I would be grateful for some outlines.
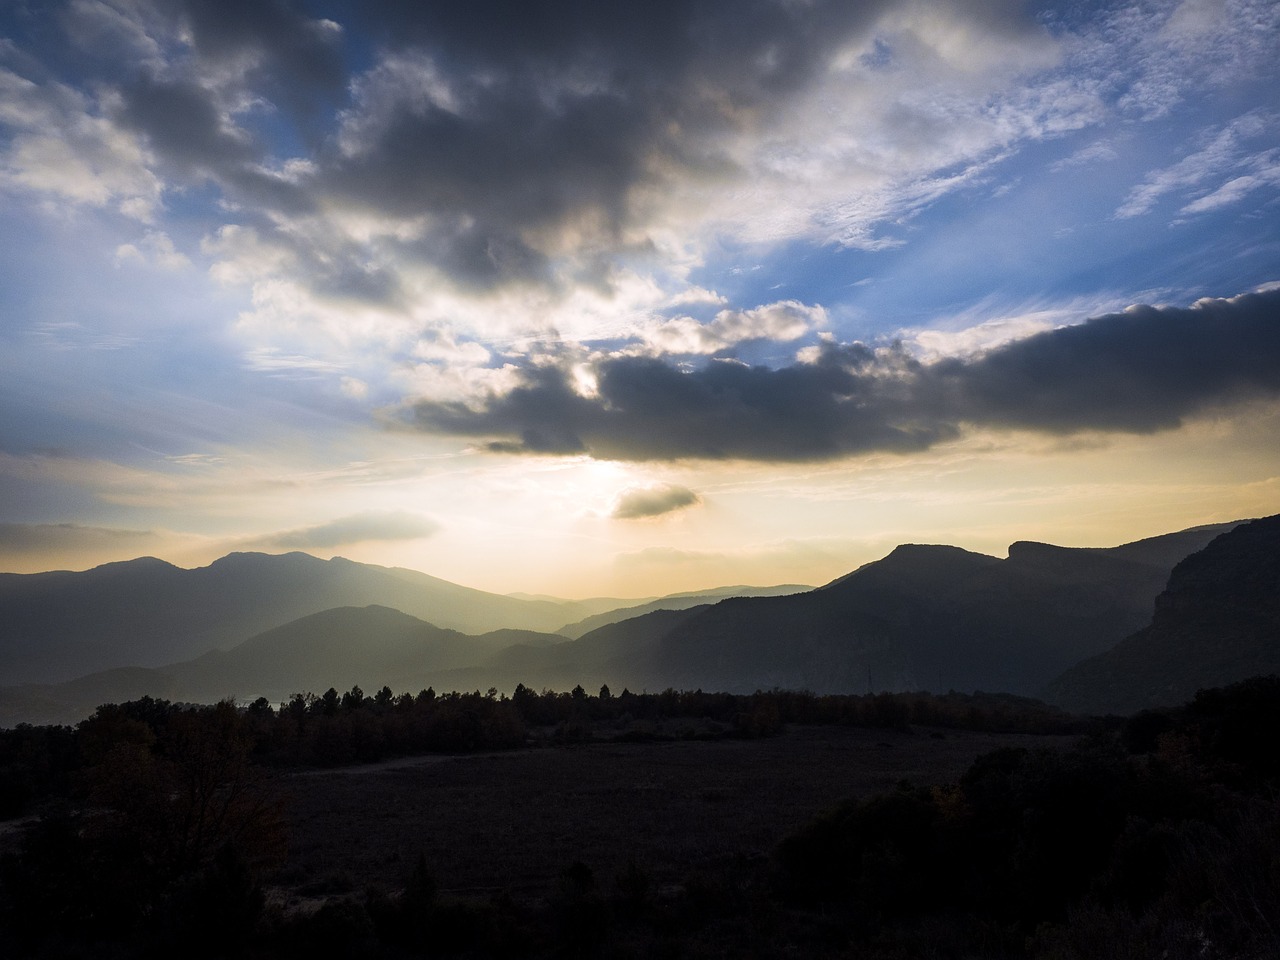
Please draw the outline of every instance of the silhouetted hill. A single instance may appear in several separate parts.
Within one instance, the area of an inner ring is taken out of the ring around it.
[[[1191,699],[1198,689],[1225,685],[1253,676],[1280,673],[1280,515],[1239,525],[1180,562],[1171,573],[1167,588],[1156,600],[1153,622],[1107,651],[1072,667],[1048,686],[1047,696],[1051,701],[1078,712],[1127,713],[1150,707],[1175,705]]]
[[[194,659],[154,668],[122,668],[99,672],[60,684],[31,684],[0,688],[0,726],[11,726],[17,722],[72,723],[88,715],[101,703],[126,701],[147,695],[177,701],[211,703],[228,697],[243,701],[264,697],[276,704],[296,693],[322,693],[331,686],[343,692],[357,685],[370,694],[387,684],[396,692],[421,690],[447,672],[483,661],[509,645],[542,650],[564,639],[556,635],[506,629],[475,637],[433,625],[393,609],[374,605],[361,608],[343,607],[312,614],[258,635],[226,651],[212,651]]]
[[[635,600],[596,597],[585,600],[525,599],[479,591],[411,570],[363,564],[338,557],[325,561],[297,551],[289,554],[233,553],[203,568],[186,570],[152,557],[108,564],[87,571],[0,575],[0,675],[7,683],[54,682],[122,666],[158,666],[231,646],[261,632],[310,614],[341,606],[385,605],[436,625],[474,635],[503,628],[551,633],[564,624],[590,615],[605,618],[614,606],[635,606]],[[743,590],[780,590],[789,588],[724,588],[712,592],[725,595]],[[673,605],[690,606],[695,601],[677,596]]]
[[[810,585],[784,584],[774,586],[758,587],[739,585],[712,590],[672,594],[637,604],[617,607],[587,617],[574,623],[566,624],[555,632],[575,640],[600,627],[660,610],[683,610],[732,597],[749,597],[791,595],[812,590]]]
[[[989,690],[1031,695],[1068,666],[1104,650],[1149,621],[1154,600],[1176,562],[1231,524],[1166,535],[1112,548],[1067,548],[1024,542],[1014,544],[1005,560],[944,545],[906,545],[817,590],[792,596],[724,600],[629,648],[625,658],[617,658],[618,682],[744,692],[775,687],[808,689],[817,692],[863,692],[867,690]],[[578,643],[610,643],[626,622],[585,635]]]
[[[468,690],[485,689],[492,685],[508,691],[520,682],[532,689],[569,689],[580,684],[593,693],[606,683],[619,692],[628,685],[634,692],[660,690],[669,686],[654,658],[659,641],[676,626],[695,616],[707,607],[701,606],[682,610],[659,610],[600,628],[578,639],[549,647],[523,643],[502,648],[480,665],[447,672],[439,676],[439,687]]]
[[[178,680],[188,699],[216,700],[222,697],[283,699],[293,692],[321,692],[332,686],[344,692],[357,684],[370,692],[388,684],[398,691],[427,687],[434,673],[472,663],[492,653],[503,641],[501,633],[489,641],[433,625],[389,607],[341,607],[313,614],[265,632],[229,649],[208,654],[164,669]]]
[[[0,575],[0,674],[8,683],[57,681],[120,666],[158,666],[235,644],[263,631],[313,613],[339,606],[385,605],[444,627],[477,634],[500,628],[554,630],[575,609],[571,604],[520,600],[468,588],[413,571],[362,564],[339,558],[325,561],[300,553],[273,555],[237,552],[199,569],[185,570],[152,558],[109,564],[88,571]]]
[[[175,678],[161,669],[134,667],[124,667],[95,673],[69,681],[53,684],[31,683],[0,687],[0,728],[14,727],[21,723],[37,724],[74,724],[90,715],[99,704],[116,703],[137,699],[145,695],[180,702],[184,699]]]
[[[225,697],[282,699],[295,692],[389,684],[397,692],[426,686],[472,690],[610,685],[614,690],[681,688],[741,692],[781,687],[826,692],[986,690],[1034,696],[1071,665],[1100,654],[1150,622],[1152,606],[1177,561],[1207,544],[1229,524],[1181,532],[1111,548],[1066,548],[1031,542],[1015,542],[1005,560],[948,546],[906,545],[815,591],[775,597],[740,597],[682,610],[659,610],[598,628],[573,641],[500,624],[505,617],[525,627],[563,616],[567,603],[522,600],[474,591],[417,573],[305,556],[232,555],[208,567],[188,572],[153,559],[115,564],[85,572],[0,578],[0,655],[32,676],[79,672],[83,680],[66,690],[10,686],[1,699],[8,704],[80,704],[79,695],[99,690],[100,700],[152,695],[170,699],[213,700]],[[87,678],[81,662],[117,668],[126,660],[157,671],[115,672]],[[4,709],[0,723],[38,719]],[[465,621],[483,625],[459,632],[451,625]]]

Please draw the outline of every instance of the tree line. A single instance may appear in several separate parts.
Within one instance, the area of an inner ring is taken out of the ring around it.
[[[319,695],[301,692],[274,706],[264,697],[246,705],[196,706],[147,697],[120,704],[104,704],[76,727],[23,725],[0,731],[0,821],[33,812],[47,798],[74,794],[82,772],[100,763],[104,743],[147,741],[153,750],[164,750],[171,728],[206,724],[225,725],[246,747],[250,760],[264,766],[341,766],[421,753],[460,753],[518,748],[533,743],[579,742],[595,738],[650,740],[689,736],[761,737],[775,735],[787,724],[831,724],[904,729],[912,725],[997,732],[1080,733],[1094,725],[1033,700],[1003,694],[915,693],[820,696],[801,691],[771,690],[746,695],[673,690],[613,694],[607,685],[592,695],[579,686],[570,691],[535,691],[520,683],[509,697],[495,690],[437,694],[433,688],[395,694],[387,685],[369,696],[358,685],[341,694],[333,687]],[[674,733],[672,720],[702,721]]]

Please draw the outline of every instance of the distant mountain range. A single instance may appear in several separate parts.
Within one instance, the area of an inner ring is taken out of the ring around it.
[[[603,598],[581,601],[508,597],[469,588],[407,569],[382,567],[336,558],[326,561],[298,552],[281,555],[236,552],[202,568],[187,570],[153,558],[108,564],[87,571],[0,575],[0,675],[7,684],[56,682],[120,666],[159,666],[238,644],[248,638],[301,617],[342,606],[384,605],[443,628],[475,635],[506,628],[551,632],[570,622],[637,603],[633,600]]]
[[[985,690],[1039,696],[1077,711],[1122,711],[1185,699],[1199,687],[1278,669],[1280,517],[1196,528],[1110,548],[1067,548],[1032,542],[1014,543],[1006,560],[941,545],[905,545],[823,587],[731,588],[646,601],[571,601],[486,594],[410,571],[308,557],[237,554],[190,572],[150,559],[85,572],[0,577],[0,663],[21,668],[28,682],[0,688],[0,723],[73,721],[100,703],[151,695],[198,702],[264,696],[276,703],[293,693],[389,686],[395,691],[544,687],[678,688],[741,692],[778,687],[825,692]],[[78,679],[66,681],[68,663],[91,663]]]

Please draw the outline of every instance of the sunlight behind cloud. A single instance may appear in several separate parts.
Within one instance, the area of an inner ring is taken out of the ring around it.
[[[1274,470],[1265,428],[1280,392],[1274,238],[1280,221],[1280,5],[1260,0],[1117,3],[728,2],[626,5],[274,3],[212,15],[207,3],[59,2],[0,12],[0,287],[0,518],[15,545],[2,562],[80,564],[145,545],[187,559],[246,544],[322,545],[502,590],[649,592],[729,576],[821,582],[900,538],[998,546],[1017,523],[1060,539],[1168,527],[1264,502]]]

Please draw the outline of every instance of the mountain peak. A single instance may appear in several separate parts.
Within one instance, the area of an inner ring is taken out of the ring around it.
[[[181,570],[182,569],[164,560],[150,556],[145,556],[129,560],[109,562],[93,568],[87,573],[99,577],[138,574],[143,575],[147,574]]]
[[[267,564],[292,564],[296,565],[304,563],[322,564],[326,561],[301,551],[293,551],[281,554],[273,554],[257,551],[236,551],[227,554],[211,563],[207,569],[224,569],[235,567],[261,566]]]
[[[830,590],[834,588],[871,587],[876,589],[908,587],[915,588],[926,581],[953,582],[953,578],[959,577],[988,566],[1002,563],[998,558],[949,545],[908,543],[898,545],[884,558],[866,564],[826,585],[822,590]]]

